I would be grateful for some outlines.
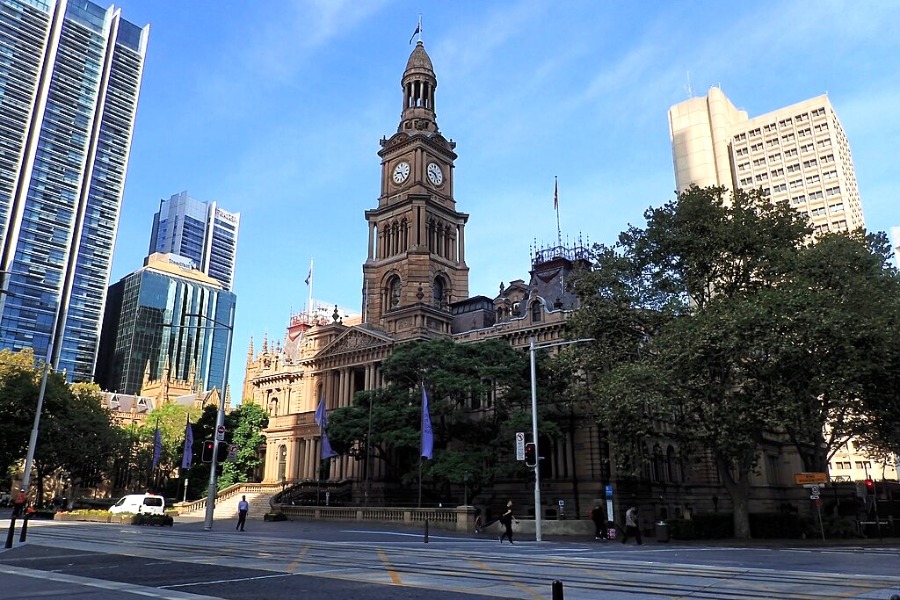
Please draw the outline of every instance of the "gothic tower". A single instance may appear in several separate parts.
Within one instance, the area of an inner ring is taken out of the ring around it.
[[[363,313],[366,324],[385,330],[399,340],[450,334],[450,303],[468,298],[468,268],[465,262],[464,227],[469,215],[457,211],[453,194],[453,174],[456,143],[441,135],[436,121],[435,96],[437,81],[430,58],[420,40],[410,56],[402,78],[403,108],[397,132],[389,139],[381,139],[382,178],[378,207],[365,213],[369,226],[368,258],[364,266]]]

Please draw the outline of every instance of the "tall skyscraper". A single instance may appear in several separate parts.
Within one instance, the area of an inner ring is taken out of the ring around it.
[[[193,198],[185,191],[160,202],[160,209],[154,216],[149,253],[173,253],[195,261],[198,269],[216,279],[227,289],[232,289],[240,217],[240,213],[230,213],[219,208],[215,202],[208,203]]]
[[[191,261],[177,255],[156,253],[147,257],[144,267],[127,276],[110,287],[100,347],[96,381],[105,390],[139,395],[146,380],[157,381],[164,377],[182,382],[190,382],[195,391],[206,391],[213,388],[224,389],[236,299],[234,294],[224,289],[217,280],[197,270]]]
[[[0,235],[0,347],[14,349],[33,348],[39,358],[51,353],[51,361],[72,380],[89,381],[93,375],[103,312],[150,26],[141,28],[123,19],[119,8],[104,8],[85,0],[0,0]]]
[[[718,185],[733,189],[761,189],[775,202],[786,202],[809,216],[816,232],[853,230],[864,227],[863,213],[848,141],[827,96],[823,95],[752,118],[744,111],[737,109],[719,88],[712,87],[705,98],[692,98],[669,109],[669,119],[677,189],[682,191],[692,184],[700,186]]]

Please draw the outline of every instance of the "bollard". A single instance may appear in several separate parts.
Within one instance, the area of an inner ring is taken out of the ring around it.
[[[22,522],[22,528],[20,533],[19,542],[24,542],[26,541],[29,516],[27,511]]]
[[[5,548],[8,549],[13,547],[13,541],[15,533],[15,527],[16,517],[12,515],[9,528],[6,540]]]
[[[428,543],[429,539],[428,540],[429,534],[429,524],[427,518],[424,522],[424,543]]]
[[[563,585],[562,581],[557,580],[552,581],[552,600],[564,600]]]

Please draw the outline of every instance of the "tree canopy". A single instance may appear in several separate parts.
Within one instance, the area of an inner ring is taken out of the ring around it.
[[[735,507],[735,534],[749,536],[747,501],[750,475],[756,467],[763,438],[768,434],[787,435],[796,446],[808,470],[825,470],[828,453],[872,422],[877,405],[882,415],[896,400],[896,357],[900,288],[895,270],[888,266],[884,236],[826,235],[814,239],[805,216],[756,192],[738,191],[728,198],[723,188],[691,188],[662,207],[645,211],[646,227],[630,227],[613,246],[596,246],[594,271],[582,273],[575,286],[584,307],[569,322],[575,334],[598,340],[579,355],[582,370],[596,378],[591,404],[597,420],[608,429],[623,468],[638,469],[623,459],[640,456],[639,444],[664,435],[678,442],[683,452],[709,452]]]
[[[417,478],[421,436],[422,384],[427,390],[434,441],[433,460],[424,462],[423,473],[428,494],[433,498],[449,500],[450,485],[467,486],[473,496],[500,477],[519,467],[514,461],[514,434],[531,421],[526,405],[529,398],[528,358],[501,339],[460,345],[445,338],[401,344],[381,366],[386,383],[383,388],[357,393],[353,406],[336,409],[329,416],[328,438],[336,451],[365,458],[367,449],[386,463],[388,480],[412,483]]]

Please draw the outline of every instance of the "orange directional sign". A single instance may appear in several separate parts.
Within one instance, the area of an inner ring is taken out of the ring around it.
[[[827,483],[828,479],[827,473],[803,472],[805,473],[796,473],[794,476],[795,484],[801,485],[812,484],[820,484]]]

